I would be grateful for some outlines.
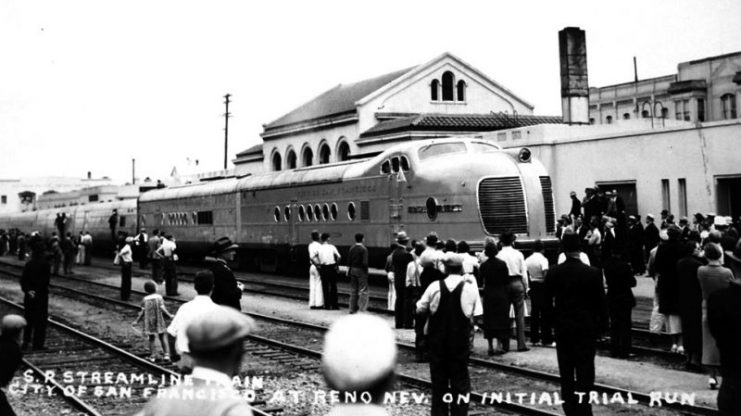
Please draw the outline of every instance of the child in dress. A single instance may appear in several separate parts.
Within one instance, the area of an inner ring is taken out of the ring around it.
[[[142,304],[142,309],[132,325],[136,325],[142,317],[144,318],[143,327],[143,333],[148,336],[149,340],[150,354],[149,360],[154,362],[156,357],[155,352],[156,337],[158,337],[164,353],[164,361],[170,361],[168,341],[165,338],[166,326],[163,314],[172,319],[173,315],[168,312],[165,306],[162,296],[156,293],[156,284],[152,281],[147,281],[144,285],[144,289],[148,295],[144,297]]]

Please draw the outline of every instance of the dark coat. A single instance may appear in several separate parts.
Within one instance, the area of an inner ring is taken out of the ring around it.
[[[649,252],[651,249],[659,244],[660,240],[659,230],[654,223],[650,223],[652,224],[647,224],[644,230],[644,244],[646,252]]]
[[[571,199],[572,203],[570,211],[570,215],[575,217],[581,214],[581,203],[576,197],[572,197]]]
[[[677,264],[678,277],[679,281],[679,297],[680,309],[679,314],[681,318],[682,326],[683,343],[687,352],[698,354],[702,353],[702,294],[697,274],[698,268],[704,263],[693,255],[688,255],[679,260]]]
[[[406,247],[402,246],[398,246],[393,252],[391,256],[391,266],[394,273],[394,285],[397,291],[401,290],[403,291],[406,285],[406,272],[409,262],[413,261],[413,255],[407,251]]]
[[[496,257],[492,257],[481,264],[479,273],[484,285],[483,296],[484,323],[483,328],[486,338],[493,338],[503,336],[506,334],[510,326],[509,314],[510,304],[508,295],[509,281],[509,271],[506,263]]]
[[[622,260],[611,257],[604,261],[603,268],[606,282],[608,287],[607,296],[608,305],[611,309],[616,308],[633,308],[636,304],[635,299],[631,288],[635,287],[637,283],[630,265],[626,262]]]
[[[214,285],[211,298],[214,303],[235,308],[237,310],[241,310],[241,306],[240,301],[242,293],[237,284],[236,278],[230,268],[224,262],[216,260],[212,263],[210,269],[214,276]]]
[[[0,387],[7,387],[13,378],[15,372],[20,366],[22,362],[22,351],[16,340],[8,336],[4,336],[0,335],[0,357],[3,357],[0,361]]]
[[[720,353],[721,369],[721,376],[741,380],[741,343],[741,339],[738,335],[738,329],[741,325],[741,309],[739,305],[741,301],[741,285],[735,280],[727,288],[719,290],[710,295],[707,301],[707,319],[710,332],[716,340],[716,344]]]
[[[657,284],[657,291],[659,298],[659,312],[666,315],[679,315],[680,311],[679,286],[679,279],[677,265],[682,255],[682,243],[679,241],[668,241],[658,247],[655,260],[655,270],[658,275]]]
[[[597,337],[607,329],[609,320],[606,300],[602,280],[602,274],[600,270],[594,267],[584,265],[579,259],[567,257],[566,261],[550,269],[545,279],[548,295],[555,299],[554,316],[554,326],[557,336],[576,336]]]
[[[24,293],[31,291],[35,291],[39,295],[44,295],[48,294],[50,278],[50,263],[40,256],[38,257],[32,257],[25,265],[20,280],[21,288]]]

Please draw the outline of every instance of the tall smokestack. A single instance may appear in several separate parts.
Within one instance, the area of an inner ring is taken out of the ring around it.
[[[570,124],[589,124],[589,91],[587,69],[587,64],[585,32],[577,27],[567,27],[559,32],[559,46],[562,104],[562,113],[564,122]]]

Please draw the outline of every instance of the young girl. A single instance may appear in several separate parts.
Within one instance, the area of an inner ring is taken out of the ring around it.
[[[164,361],[170,361],[168,342],[165,338],[166,325],[163,314],[172,319],[173,315],[168,312],[164,304],[162,296],[156,293],[156,284],[152,281],[147,281],[144,285],[144,289],[148,295],[144,297],[142,304],[142,309],[132,325],[136,325],[142,317],[144,318],[143,329],[144,334],[149,337],[150,355],[149,360],[154,362],[156,357],[155,352],[155,335],[159,338],[164,354]]]

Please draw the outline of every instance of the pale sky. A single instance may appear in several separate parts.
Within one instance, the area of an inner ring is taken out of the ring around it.
[[[586,29],[590,86],[600,86],[633,80],[632,57],[637,55],[639,78],[675,74],[677,63],[741,50],[741,0],[516,1],[260,1],[65,1],[3,0],[0,4],[0,179],[39,176],[108,176],[121,183],[131,179],[131,158],[137,158],[137,177],[165,178],[174,164],[184,166],[187,158],[200,159],[203,170],[221,169],[223,161],[223,94],[232,94],[229,157],[259,142],[262,126],[339,83],[352,82],[423,63],[448,50],[535,106],[536,115],[560,115],[558,50],[557,32],[568,25]]]

